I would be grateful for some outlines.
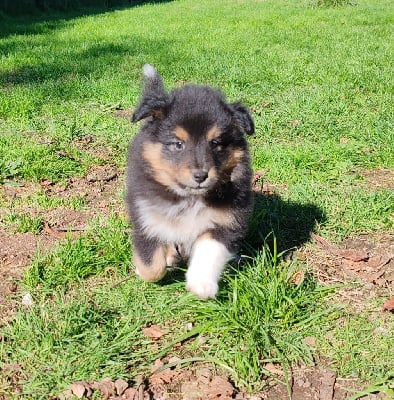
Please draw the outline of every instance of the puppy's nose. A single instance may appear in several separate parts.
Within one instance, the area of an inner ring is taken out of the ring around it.
[[[208,176],[208,172],[203,170],[198,170],[193,172],[193,177],[196,182],[200,183],[204,182],[207,178]]]

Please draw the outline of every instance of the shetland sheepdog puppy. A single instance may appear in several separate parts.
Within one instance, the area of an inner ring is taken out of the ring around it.
[[[147,63],[143,68],[145,79],[144,92],[132,118],[133,123],[145,118],[145,122],[132,141],[128,152],[126,201],[129,215],[132,223],[133,261],[136,273],[145,281],[154,282],[163,278],[168,267],[187,261],[186,288],[201,299],[214,298],[218,291],[218,282],[227,262],[232,259],[239,249],[240,242],[246,234],[248,219],[252,206],[250,155],[244,134],[250,135],[254,133],[254,122],[247,108],[238,102],[229,104],[221,92],[208,86],[188,85],[167,92],[157,71]]]

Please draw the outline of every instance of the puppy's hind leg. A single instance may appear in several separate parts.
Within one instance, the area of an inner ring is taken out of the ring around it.
[[[146,238],[138,237],[140,238],[134,238],[134,245],[133,262],[135,267],[135,271],[138,276],[145,281],[150,282],[156,282],[163,278],[166,273],[166,248],[162,245]]]
[[[198,238],[194,244],[192,249],[189,266],[186,275],[187,289],[192,293],[202,299],[215,298],[218,290],[218,283],[221,274],[227,262],[231,259],[233,255],[224,244],[212,238],[211,233],[205,233]]]

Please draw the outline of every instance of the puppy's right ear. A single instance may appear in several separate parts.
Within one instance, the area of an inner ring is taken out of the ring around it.
[[[145,79],[145,85],[143,95],[138,106],[133,115],[132,122],[136,122],[148,117],[151,116],[155,118],[163,118],[166,114],[169,104],[169,96],[165,90],[164,85],[160,76],[152,65],[148,64],[144,64],[143,71]]]

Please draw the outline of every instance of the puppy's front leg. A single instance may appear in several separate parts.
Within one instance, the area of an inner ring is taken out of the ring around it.
[[[198,238],[194,244],[192,250],[188,269],[186,275],[187,289],[202,299],[215,298],[218,290],[218,283],[221,274],[224,269],[226,263],[232,258],[233,254],[229,252],[226,246],[220,242],[212,238],[211,234],[205,233]]]
[[[135,235],[134,240],[133,262],[136,269],[136,274],[141,277],[144,281],[155,282],[163,278],[166,273],[166,268],[167,264],[166,259],[167,248],[163,245],[140,235]]]

